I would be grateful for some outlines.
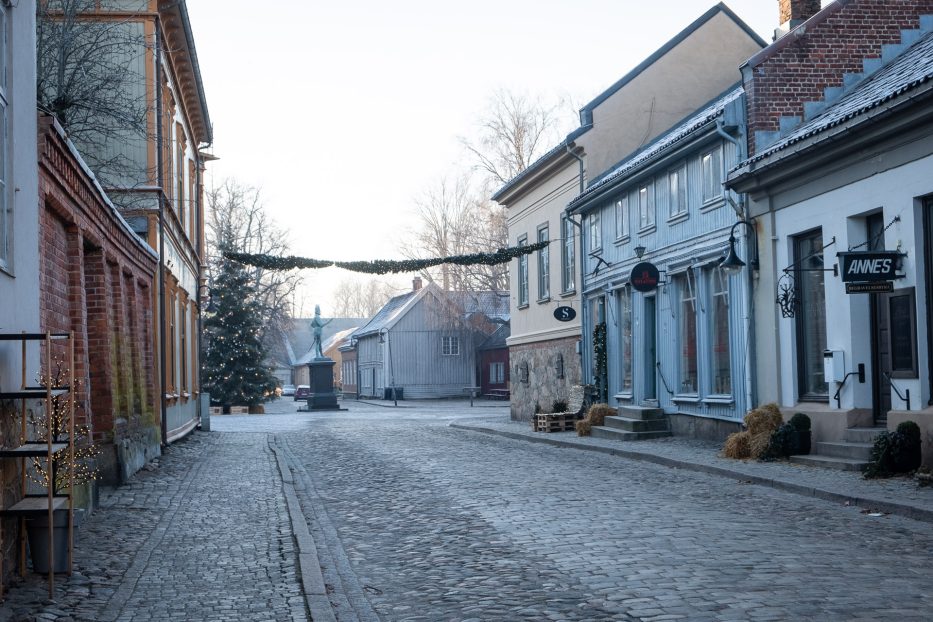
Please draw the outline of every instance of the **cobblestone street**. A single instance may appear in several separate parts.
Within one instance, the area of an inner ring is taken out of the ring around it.
[[[429,403],[395,409],[352,401],[342,413],[294,413],[294,403],[282,401],[265,416],[214,417],[211,432],[198,432],[171,448],[156,467],[139,473],[130,484],[103,494],[100,509],[81,526],[73,577],[61,577],[55,601],[47,603],[44,580],[33,575],[9,593],[0,620],[311,620],[442,620],[929,620],[933,609],[929,580],[933,573],[933,524],[892,514],[875,516],[850,507],[722,477],[578,449],[560,448],[449,427],[450,422],[501,421],[508,409],[491,404]]]

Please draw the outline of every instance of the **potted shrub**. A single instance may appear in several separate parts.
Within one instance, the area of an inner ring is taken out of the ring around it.
[[[790,419],[788,423],[797,431],[798,439],[798,446],[797,453],[801,455],[806,455],[810,453],[812,441],[811,432],[811,419],[805,414],[797,411]]]
[[[921,462],[921,435],[919,427],[915,422],[905,421],[898,425],[897,429],[892,432],[883,432],[877,436],[871,451],[871,459],[865,471],[865,478],[887,477],[893,474],[907,473],[917,469]]]

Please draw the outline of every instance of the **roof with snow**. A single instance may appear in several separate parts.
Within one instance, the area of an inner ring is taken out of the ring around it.
[[[644,148],[622,162],[597,181],[590,185],[587,189],[568,204],[568,210],[574,210],[586,203],[603,188],[622,178],[687,140],[699,129],[714,122],[723,112],[726,106],[742,96],[744,89],[740,86],[729,90],[726,94],[722,95]]]
[[[418,294],[420,290],[415,291],[410,291],[392,298],[383,306],[371,320],[353,333],[353,337],[360,337],[375,333],[392,323],[399,315],[406,303]]]
[[[857,85],[847,94],[828,106],[822,113],[803,123],[778,141],[737,166],[733,171],[743,168],[750,164],[764,159],[805,140],[819,135],[835,127],[864,115],[862,122],[871,122],[871,116],[865,114],[892,100],[933,80],[933,33],[928,33],[896,58]]]

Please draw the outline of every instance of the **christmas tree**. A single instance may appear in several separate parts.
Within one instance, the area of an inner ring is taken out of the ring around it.
[[[211,303],[214,313],[205,313],[204,332],[206,340],[206,354],[203,365],[203,384],[210,392],[212,401],[220,403],[225,406],[236,405],[256,406],[276,388],[276,379],[265,363],[267,354],[262,339],[263,321],[260,304],[255,293],[255,288],[244,269],[237,263],[224,259],[211,289]]]

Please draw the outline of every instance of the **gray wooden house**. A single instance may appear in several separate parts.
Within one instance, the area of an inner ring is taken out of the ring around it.
[[[504,292],[445,292],[432,282],[422,287],[420,278],[415,278],[412,291],[391,298],[370,322],[355,332],[352,338],[356,343],[358,384],[361,397],[391,399],[394,386],[400,399],[422,399],[466,396],[464,389],[478,385],[476,369],[476,349],[497,327],[508,319],[508,295]]]

